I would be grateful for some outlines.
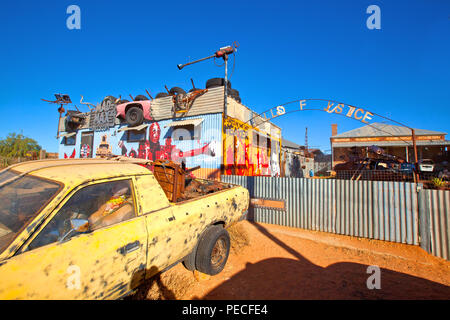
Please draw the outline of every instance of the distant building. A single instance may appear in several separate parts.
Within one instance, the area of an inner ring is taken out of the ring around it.
[[[288,177],[294,177],[301,178],[310,176],[310,170],[314,170],[314,158],[313,154],[309,154],[305,152],[305,147],[285,139],[282,139],[281,144],[282,145],[281,152],[281,176]]]
[[[380,123],[374,123],[352,130],[338,134],[337,131],[337,125],[332,125],[332,135],[330,139],[332,150],[332,166],[348,161],[353,156],[360,156],[364,157],[368,155],[368,148],[373,145],[383,148],[386,153],[393,155],[408,162],[414,162],[414,151],[411,130],[405,127]],[[444,139],[447,133],[435,131],[419,129],[414,129],[415,133],[418,159],[431,159],[436,163],[450,161],[449,152],[450,141]]]

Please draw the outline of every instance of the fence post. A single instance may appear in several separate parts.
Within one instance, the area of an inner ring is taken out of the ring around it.
[[[431,254],[431,243],[430,224],[429,205],[429,201],[427,191],[421,187],[418,191],[418,196],[419,218],[419,234],[420,238],[419,239],[421,248]]]

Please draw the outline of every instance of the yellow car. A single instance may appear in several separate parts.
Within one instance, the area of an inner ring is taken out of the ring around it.
[[[240,219],[248,208],[249,202],[248,190],[240,186],[222,184],[223,190],[213,192],[175,203],[170,202],[152,172],[144,167],[133,163],[120,163],[109,160],[83,159],[29,161],[14,165],[0,172],[0,299],[117,299],[131,293],[145,280],[181,261],[190,270],[196,269],[201,272],[213,275],[222,270],[228,257],[230,242],[226,228]]]

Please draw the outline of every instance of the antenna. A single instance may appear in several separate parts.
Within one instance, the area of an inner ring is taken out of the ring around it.
[[[228,96],[227,80],[228,74],[227,76],[228,63],[227,65],[228,60],[228,56],[235,53],[239,44],[235,41],[233,44],[225,47],[223,47],[216,51],[213,55],[203,58],[190,62],[183,64],[178,64],[177,66],[179,70],[180,70],[186,66],[200,62],[209,59],[214,58],[223,58],[224,62],[225,69],[225,73],[224,96],[224,115],[226,118],[227,114],[227,94]]]

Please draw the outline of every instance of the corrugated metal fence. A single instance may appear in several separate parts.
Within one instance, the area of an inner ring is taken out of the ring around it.
[[[419,191],[420,220],[421,224],[420,232],[421,236],[421,247],[432,254],[445,259],[450,260],[450,191],[438,190],[424,190]]]
[[[404,182],[378,181],[360,181],[324,179],[230,176],[220,176],[223,182],[233,183],[242,185],[249,189],[251,198],[284,200],[286,205],[284,210],[256,207],[251,207],[249,211],[249,218],[257,222],[261,222],[359,237],[396,242],[415,245],[420,245],[429,252],[449,260],[449,191],[420,190],[423,185]]]

